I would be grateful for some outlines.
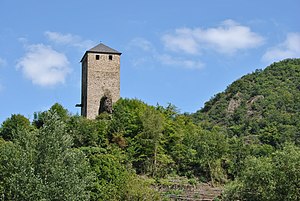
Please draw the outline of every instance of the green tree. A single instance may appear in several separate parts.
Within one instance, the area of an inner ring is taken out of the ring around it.
[[[147,107],[145,111],[141,116],[141,118],[143,129],[141,133],[134,138],[135,142],[135,150],[137,154],[137,158],[136,162],[143,171],[144,173],[148,173],[153,176],[157,176],[158,172],[163,173],[159,171],[161,171],[165,168],[167,168],[167,164],[173,163],[171,159],[167,154],[166,156],[163,146],[164,142],[163,129],[163,119],[161,114],[153,107]]]
[[[15,139],[15,143],[8,141],[4,141],[0,142],[0,196],[1,200],[29,200],[34,197],[38,199],[40,195],[37,189],[40,183],[39,178],[35,176],[32,166],[34,162],[34,151],[33,147],[36,142],[32,134],[25,130],[18,130],[16,134],[18,135],[18,139]]]
[[[224,171],[222,167],[221,168],[222,160],[227,155],[229,146],[227,139],[221,128],[217,128],[217,127],[210,131],[203,130],[199,132],[199,138],[198,138],[196,150],[198,159],[204,171],[208,172],[211,181],[213,185],[216,179],[221,182],[225,182],[226,180],[226,176]]]
[[[165,129],[164,134],[167,135],[167,139],[166,150],[170,156],[171,156],[175,163],[176,173],[183,176],[194,177],[195,173],[199,171],[199,165],[198,161],[196,147],[197,149],[197,144],[200,135],[198,135],[200,127],[193,124],[191,120],[186,116],[182,115],[178,115],[172,120],[168,119],[166,120],[167,124],[165,125]]]
[[[84,147],[89,146],[100,147],[104,147],[108,146],[109,142],[108,141],[108,136],[109,122],[110,121],[98,119],[100,120],[92,120],[79,116],[73,116],[68,119],[67,124],[67,130],[73,138],[74,142],[74,147]]]
[[[55,112],[59,117],[62,121],[66,122],[67,120],[70,116],[68,110],[64,108],[61,104],[57,103],[53,104],[48,111],[51,112]],[[42,127],[45,121],[45,119],[47,115],[47,111],[43,111],[45,112],[35,112],[34,114],[33,125],[37,127],[38,128]]]
[[[133,169],[131,168],[130,164],[124,163],[125,162],[124,158],[126,158],[121,149],[117,148],[113,148],[107,149],[96,147],[82,147],[81,150],[83,150],[86,154],[89,159],[91,166],[91,171],[95,174],[96,178],[91,187],[91,196],[90,200],[95,201],[115,201],[120,200],[124,201],[141,200],[159,200],[160,196],[155,190],[151,188],[150,184],[145,179],[141,178],[135,174]]]
[[[124,185],[129,178],[130,173],[127,170],[125,166],[120,163],[120,158],[116,155],[108,153],[106,149],[101,149],[93,147],[85,148],[81,148],[87,153],[91,166],[91,170],[95,173],[96,179],[91,189],[91,200],[103,201],[112,200],[121,200],[121,197],[125,194],[126,190]]]
[[[18,132],[18,130],[26,129],[30,129],[31,127],[30,122],[27,118],[22,115],[18,114],[12,114],[10,118],[6,119],[2,124],[2,126],[0,129],[0,137],[1,137],[5,140],[13,140],[16,136]]]
[[[120,135],[124,137],[129,141],[133,138],[139,133],[141,132],[142,128],[141,114],[142,114],[147,106],[146,104],[139,100],[135,99],[120,99],[114,106],[114,110],[110,127],[110,132],[112,140],[113,139],[115,135],[120,136]]]
[[[287,144],[282,150],[277,150],[273,156],[272,161],[275,171],[274,179],[276,182],[276,189],[275,200],[284,200],[289,201],[296,200],[300,200],[300,187],[299,183],[300,175],[300,148],[295,146],[291,144]]]
[[[245,168],[241,172],[240,176],[238,176],[236,180],[228,184],[224,193],[224,200],[238,200],[261,201],[273,201],[282,200],[289,201],[300,200],[300,190],[299,186],[300,170],[299,171],[300,163],[300,148],[288,143],[282,150],[278,150],[273,154],[268,157],[259,157],[249,156],[245,162]]]
[[[4,200],[89,200],[89,196],[88,185],[92,178],[89,172],[89,167],[85,155],[77,149],[71,148],[72,144],[72,139],[70,135],[66,133],[66,126],[64,122],[59,119],[58,115],[52,112],[46,112],[43,127],[38,130],[29,131],[27,130],[18,130],[17,133],[18,138],[13,142],[0,143],[0,190],[0,194]]]

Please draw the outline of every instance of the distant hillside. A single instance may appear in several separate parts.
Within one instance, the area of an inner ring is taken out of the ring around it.
[[[212,99],[205,103],[205,107],[192,115],[197,122],[208,121],[212,123],[227,127],[228,131],[231,136],[237,136],[254,135],[258,134],[263,138],[270,135],[272,139],[260,139],[275,145],[280,141],[286,141],[287,139],[299,141],[300,125],[300,59],[287,59],[280,62],[274,63],[263,70],[257,70],[250,74],[246,75],[229,85],[224,92],[216,94]],[[280,136],[273,136],[272,133],[280,133]]]

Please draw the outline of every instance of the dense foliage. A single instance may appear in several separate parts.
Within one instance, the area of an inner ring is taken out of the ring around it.
[[[256,136],[262,143],[269,144],[273,146],[278,146],[282,143],[292,141],[299,145],[300,121],[300,59],[288,59],[281,62],[275,63],[263,70],[257,70],[253,73],[249,74],[234,82],[223,92],[218,94],[205,104],[205,107],[198,111],[193,116],[197,122],[206,120],[215,124],[226,126],[229,136]]]
[[[47,111],[36,113],[32,122],[20,114],[13,115],[1,124],[0,131],[0,200],[131,200],[163,200],[162,195],[154,189],[162,178],[173,176],[188,177],[191,181],[208,182],[214,185],[226,185],[223,200],[300,200],[299,180],[300,176],[300,143],[300,59],[289,59],[272,65],[263,70],[258,70],[241,78],[228,87],[225,92],[218,94],[204,105],[206,106],[194,114],[180,114],[176,107],[170,104],[166,107],[148,105],[137,99],[121,99],[116,103],[112,114],[103,113],[94,120],[90,120],[71,114],[59,104],[55,104]]]
[[[229,184],[225,192],[224,200],[249,200],[258,201],[262,200],[275,201],[281,200],[290,201],[300,200],[299,180],[300,176],[300,148],[289,144],[286,144],[282,150],[278,150],[268,157],[259,157],[249,156],[245,161],[245,167],[237,179]]]
[[[28,122],[18,120],[26,118],[19,115],[13,116],[4,122],[1,132],[1,136],[13,136],[10,141],[1,140],[0,145],[0,194],[2,200],[32,200],[33,197],[36,200],[89,200],[89,194],[87,190],[88,183],[92,181],[86,157],[80,150],[71,148],[72,142],[71,136],[65,132],[66,124],[59,120],[57,115],[49,112],[45,114],[44,126],[38,130],[22,122]]]

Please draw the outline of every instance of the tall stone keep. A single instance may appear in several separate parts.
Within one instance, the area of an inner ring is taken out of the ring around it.
[[[108,103],[112,104],[116,102],[120,97],[120,59],[121,53],[101,43],[96,46],[85,52],[85,53],[81,60],[82,66],[82,79],[81,100],[81,104],[77,105],[81,107],[81,115],[90,119],[96,119],[94,118],[105,109],[103,105]],[[105,107],[107,108],[107,104]]]

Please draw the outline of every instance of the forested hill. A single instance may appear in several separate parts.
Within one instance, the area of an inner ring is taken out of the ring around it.
[[[263,70],[258,70],[242,77],[228,86],[224,92],[216,94],[212,99],[205,103],[203,108],[192,115],[196,121],[201,121],[206,120],[214,124],[222,125],[227,127],[230,134],[240,136],[242,135],[257,134],[265,135],[267,133],[273,132],[285,134],[285,136],[292,137],[290,133],[298,133],[294,130],[299,130],[300,126],[300,59],[287,59],[280,62],[274,63]]]
[[[71,113],[57,102],[48,110],[35,113],[33,122],[21,114],[13,114],[0,125],[0,200],[17,201],[29,200],[104,201],[126,201],[145,200],[149,201],[172,200],[220,200],[224,201],[241,200],[254,200],[271,201],[280,200],[291,201],[300,200],[300,190],[299,186],[300,168],[300,59],[289,59],[271,65],[264,70],[258,70],[234,82],[222,93],[218,94],[205,104],[204,108],[193,114],[181,114],[172,103],[165,107],[159,105],[151,106],[138,99],[120,99],[113,105],[113,113],[101,113],[94,121]]]

